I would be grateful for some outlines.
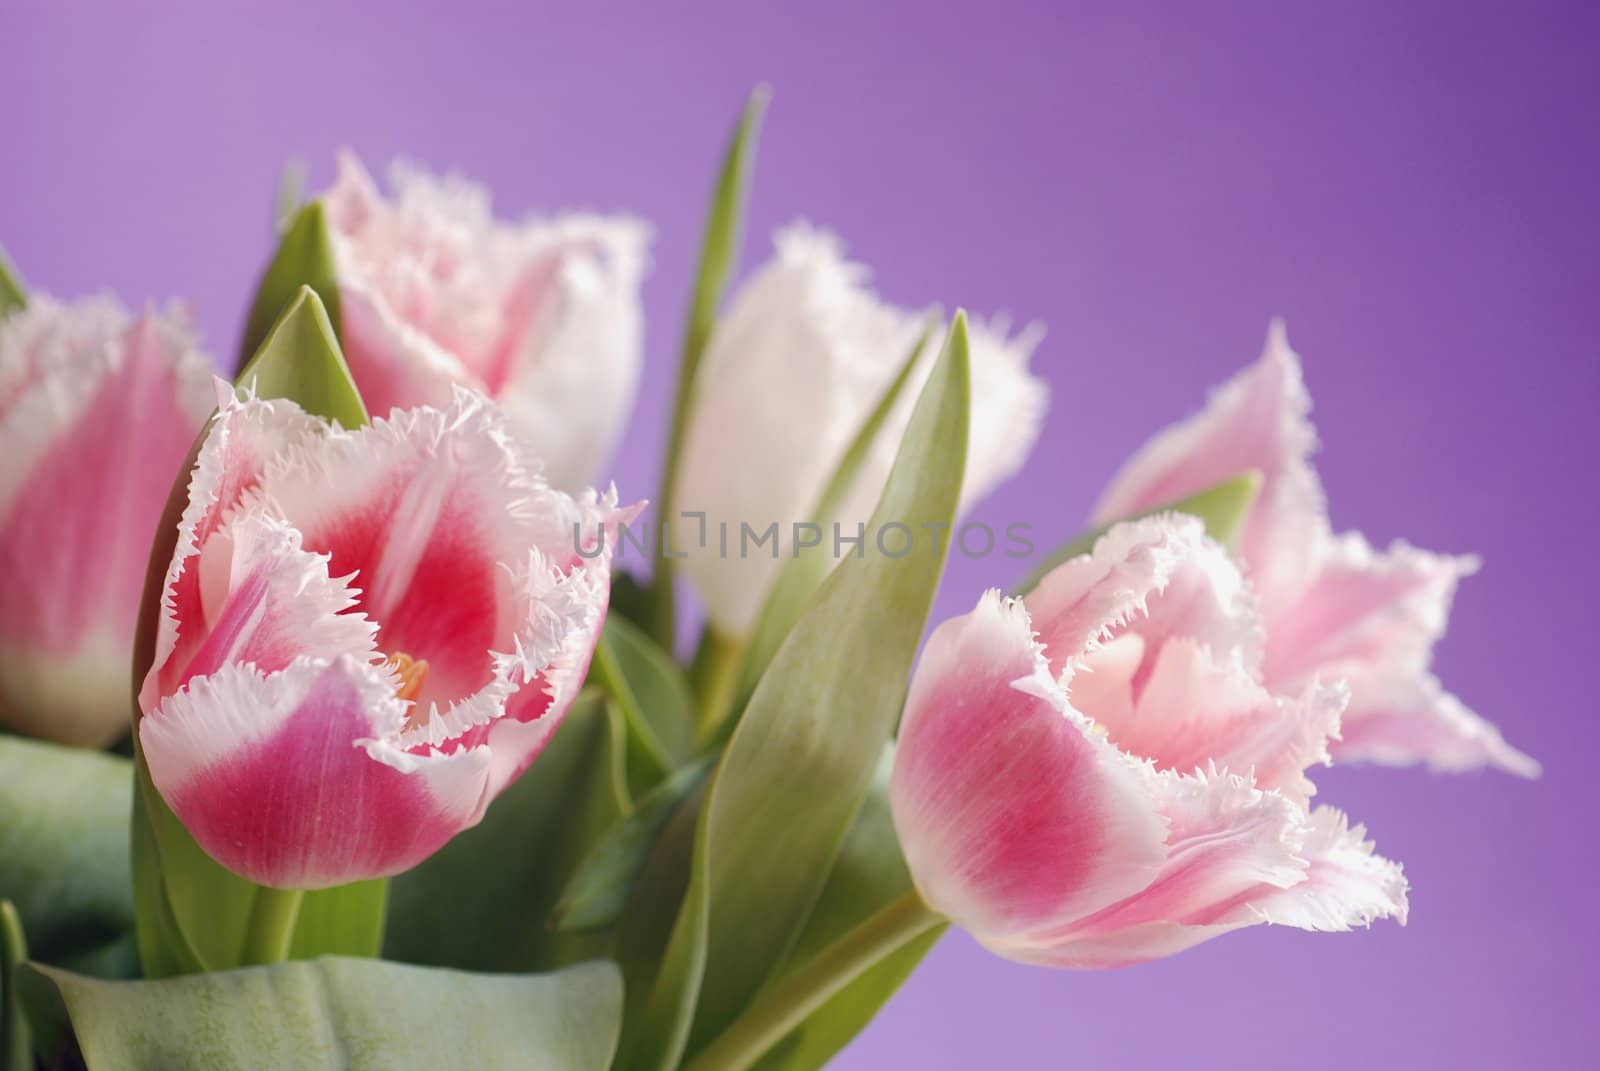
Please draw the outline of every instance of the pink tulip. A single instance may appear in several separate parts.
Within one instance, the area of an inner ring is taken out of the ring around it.
[[[325,197],[339,280],[342,314],[341,343],[371,413],[424,405],[445,407],[456,384],[485,393],[501,406],[514,430],[544,462],[547,478],[558,488],[572,489],[592,479],[616,444],[633,403],[641,359],[640,283],[646,265],[648,228],[630,219],[577,215],[511,225],[493,218],[487,191],[454,175],[438,179],[400,164],[393,167],[394,198],[384,198],[355,156],[340,156],[338,181]]]
[[[1252,596],[1226,554],[1191,518],[1165,516],[1117,525],[1088,554],[1058,566],[1024,602],[986,593],[973,612],[940,625],[928,642],[910,689],[891,786],[894,823],[923,900],[1002,955],[1025,962],[1072,968],[1107,968],[1162,957],[1239,927],[1268,922],[1316,930],[1344,930],[1383,917],[1405,918],[1407,886],[1399,866],[1374,855],[1362,829],[1331,808],[1308,809],[1307,766],[1325,761],[1345,697],[1343,687],[1315,685],[1290,698],[1274,697],[1260,684],[1261,639]]]
[[[401,872],[480,819],[490,802],[527,768],[558,727],[584,676],[608,605],[609,557],[593,548],[600,526],[625,519],[612,495],[572,498],[549,487],[507,432],[505,418],[482,397],[458,390],[446,408],[403,410],[354,432],[330,426],[286,401],[237,401],[227,390],[196,463],[165,588],[154,661],[140,691],[142,750],[157,789],[202,847],[224,866],[262,885],[313,889]]]
[[[210,372],[181,316],[145,313],[134,319],[111,299],[97,298],[64,305],[39,295],[0,325],[0,552],[0,724],[23,733],[72,744],[103,746],[127,730],[131,719],[128,691],[130,654],[151,541],[173,480],[211,407]]]
[[[1479,567],[1476,558],[1435,554],[1396,541],[1386,552],[1373,549],[1359,533],[1332,534],[1321,483],[1309,460],[1317,444],[1298,357],[1289,347],[1282,324],[1273,324],[1262,358],[1214,392],[1205,411],[1159,433],[1130,459],[1105,492],[1093,515],[1099,523],[1147,511],[1253,468],[1264,477],[1260,494],[1237,544],[1249,578],[1260,597],[1267,632],[1263,667],[1267,685],[1277,693],[1292,693],[1314,679],[1347,681],[1351,694],[1341,738],[1331,746],[1336,760],[1407,764],[1425,762],[1435,770],[1460,771],[1491,765],[1526,776],[1538,775],[1538,763],[1506,743],[1498,730],[1447,692],[1429,670],[1433,646],[1445,630],[1456,583]]]

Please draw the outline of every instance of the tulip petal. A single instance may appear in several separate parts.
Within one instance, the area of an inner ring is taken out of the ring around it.
[[[1272,892],[1252,902],[1249,909],[1267,922],[1320,931],[1343,931],[1391,916],[1404,926],[1408,911],[1408,885],[1400,865],[1374,854],[1374,845],[1365,839],[1364,826],[1349,827],[1346,815],[1332,807],[1320,807],[1310,813],[1306,838],[1301,853],[1309,863],[1306,879],[1286,889]]]
[[[455,386],[486,393],[502,405],[520,434],[546,462],[548,478],[563,488],[577,488],[612,451],[633,401],[642,355],[640,290],[650,229],[635,220],[581,215],[511,225],[494,219],[487,190],[456,175],[436,177],[402,163],[391,168],[393,199],[386,199],[352,154],[340,155],[338,182],[324,197],[339,272],[344,350],[371,413],[424,405],[446,408]]]
[[[989,592],[972,613],[945,623],[931,635],[913,680],[902,725],[892,793],[896,829],[923,896],[930,905],[993,943],[1081,916],[1147,885],[1164,857],[1165,826],[1146,788],[1152,771],[1090,733],[1080,715],[1068,707],[1032,637],[1026,609]]]
[[[188,499],[180,520],[176,548],[165,577],[154,659],[139,696],[141,709],[148,711],[161,693],[159,678],[169,674],[168,666],[186,666],[204,637],[205,615],[201,589],[199,551],[233,509],[255,490],[270,458],[291,443],[319,434],[325,425],[289,401],[239,400],[226,382],[215,379],[219,408],[204,439],[189,480]]]
[[[1313,686],[1295,700],[1274,697],[1242,667],[1237,658],[1219,660],[1208,648],[1182,637],[1164,644],[1135,702],[1108,711],[1075,699],[1076,677],[1069,687],[1069,697],[1107,729],[1113,742],[1129,752],[1151,759],[1160,768],[1185,773],[1210,766],[1249,778],[1262,789],[1279,789],[1290,798],[1302,803],[1316,790],[1304,774],[1306,766],[1329,763],[1329,742],[1338,737],[1340,716],[1349,695],[1344,685]]]
[[[1315,549],[1328,537],[1324,492],[1309,459],[1316,447],[1316,434],[1308,418],[1311,402],[1304,385],[1299,359],[1289,345],[1283,323],[1272,323],[1262,357],[1211,394],[1204,411],[1158,433],[1127,461],[1103,494],[1092,516],[1101,524],[1153,509],[1252,469],[1263,478],[1260,494],[1241,530],[1237,546],[1270,618],[1281,600],[1299,590],[1315,570]]]
[[[71,743],[103,743],[127,727],[126,668],[153,534],[173,479],[210,407],[209,373],[181,316],[146,313],[134,320],[108,298],[61,305],[41,296],[0,331],[0,507],[0,713],[11,728]]]
[[[1315,677],[1347,679],[1352,697],[1343,720],[1342,738],[1332,749],[1336,761],[1373,761],[1391,765],[1423,763],[1438,771],[1462,772],[1490,765],[1524,776],[1537,776],[1539,764],[1506,743],[1498,730],[1446,692],[1428,671],[1434,644],[1445,633],[1456,584],[1479,567],[1474,557],[1439,555],[1398,542],[1384,552],[1375,551],[1360,534],[1348,533],[1334,539],[1314,581],[1272,621],[1263,666],[1269,686],[1287,692]]]
[[[1352,700],[1343,721],[1341,737],[1331,748],[1337,762],[1370,762],[1394,766],[1424,763],[1437,772],[1466,772],[1490,766],[1524,777],[1539,777],[1541,763],[1507,743],[1498,729],[1445,690],[1432,674],[1352,668],[1348,676]]]
[[[643,319],[639,291],[647,261],[648,227],[631,220],[576,216],[541,229],[536,240],[546,244],[509,298],[504,318],[508,326],[488,381],[489,392],[500,401],[533,453],[547,459],[546,476],[555,486],[570,490],[581,486],[612,455],[633,405],[642,356]]]
[[[1029,612],[1056,673],[1067,678],[1088,662],[1099,648],[1136,620],[1147,664],[1169,637],[1188,636],[1202,641],[1218,654],[1237,655],[1247,670],[1255,666],[1260,658],[1261,632],[1251,595],[1225,550],[1205,535],[1203,524],[1195,518],[1170,514],[1114,525],[1096,544],[1091,553],[1067,561],[1048,574],[1027,597]]]
[[[357,742],[391,730],[404,716],[404,703],[394,695],[394,681],[378,667],[342,655],[331,663],[305,658],[276,673],[264,674],[251,664],[231,663],[165,699],[139,722],[141,746],[156,787],[200,845],[227,868],[257,883],[276,887],[323,888],[361,878],[395,874],[417,864],[482,815],[489,757],[484,749],[466,749],[447,756],[408,757],[409,771],[375,758]]]
[[[1257,790],[1245,778],[1206,770],[1190,775],[1166,773],[1153,780],[1152,790],[1170,826],[1164,862],[1148,886],[1096,913],[1012,943],[990,946],[1000,953],[1025,962],[1078,969],[1118,967],[1170,955],[1218,935],[1262,920],[1240,909],[1240,904],[1267,891],[1290,887],[1306,879],[1307,865],[1297,852],[1304,840],[1303,810],[1276,793]]]

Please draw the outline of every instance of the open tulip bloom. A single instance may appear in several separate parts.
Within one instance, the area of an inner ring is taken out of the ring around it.
[[[1538,775],[1538,765],[1444,687],[1430,665],[1458,584],[1479,562],[1336,532],[1311,457],[1316,442],[1299,360],[1276,323],[1261,357],[1216,391],[1203,411],[1153,437],[1111,480],[1081,535],[1026,581],[921,635],[962,512],[1023,467],[1045,414],[1046,386],[1027,366],[1043,334],[887,306],[828,232],[796,224],[717,315],[753,151],[759,96],[739,124],[720,178],[677,383],[649,576],[612,576],[643,508],[585,489],[627,425],[639,372],[647,229],[625,218],[583,214],[513,225],[494,219],[483,188],[401,166],[387,197],[349,155],[323,198],[292,213],[252,305],[237,383],[212,378],[181,318],[32,295],[0,268],[0,1071],[100,1068],[540,1066],[555,1071],[801,1071],[822,1066],[865,1026],[951,922],[1003,958],[1090,971],[1144,963],[1257,923],[1342,932],[1408,916],[1408,879],[1313,783],[1319,768],[1346,761]],[[700,644],[680,663],[678,579],[700,597]],[[802,556],[797,522],[834,531],[834,555]],[[715,553],[727,529],[762,536],[756,553]]]

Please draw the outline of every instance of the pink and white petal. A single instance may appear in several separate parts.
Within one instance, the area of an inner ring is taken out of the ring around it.
[[[911,873],[928,904],[992,944],[1061,924],[1146,886],[1164,859],[1165,826],[1150,795],[1151,770],[1114,749],[1067,705],[1032,637],[1028,617],[1022,605],[989,592],[968,615],[945,622],[931,635],[911,684],[891,786],[894,821]]]
[[[532,452],[543,460],[545,475],[554,485],[572,492],[594,477],[596,470],[612,453],[633,406],[642,356],[642,308],[639,289],[647,261],[648,227],[633,220],[581,216],[568,218],[546,229],[548,248],[527,268],[509,296],[505,316],[507,331],[497,349],[497,362],[486,384]]]
[[[146,682],[147,707],[179,690],[190,678],[215,674],[227,663],[250,663],[265,674],[277,671],[302,658],[330,659],[345,653],[363,662],[376,661],[375,625],[361,614],[350,612],[358,602],[345,577],[333,578],[328,575],[328,557],[303,550],[301,535],[286,522],[255,510],[236,511],[206,543],[197,559],[201,615],[193,635],[199,639],[185,661],[170,659]]]
[[[511,582],[504,565],[520,560],[535,536],[530,504],[547,491],[536,475],[527,472],[505,435],[502,416],[481,396],[458,390],[449,408],[398,411],[357,431],[334,431],[279,458],[262,480],[263,496],[303,534],[306,548],[331,555],[331,574],[356,574],[362,612],[380,625],[379,648],[431,663],[419,702],[443,707],[485,687],[493,677],[492,650],[510,650],[516,619]]]
[[[340,287],[342,348],[369,414],[375,417],[391,415],[392,411],[425,405],[443,407],[449,404],[454,385],[480,389],[482,384],[454,355],[419,328],[400,319],[390,308],[383,296],[360,282],[345,280]]]
[[[1272,323],[1262,357],[1212,393],[1203,411],[1158,433],[1132,456],[1110,483],[1093,512],[1095,521],[1102,524],[1157,508],[1249,470],[1261,473],[1261,492],[1237,541],[1240,554],[1269,614],[1299,591],[1312,573],[1317,549],[1328,535],[1325,496],[1309,458],[1316,448],[1316,434],[1309,420],[1311,402],[1304,385],[1299,359],[1289,345],[1282,322]]]
[[[1262,792],[1242,777],[1206,770],[1190,776],[1166,772],[1155,778],[1155,790],[1170,827],[1163,866],[1146,887],[1096,913],[1061,926],[988,946],[1008,957],[1051,966],[1091,969],[1127,965],[1171,954],[1233,929],[1262,920],[1240,910],[1240,904],[1268,889],[1288,888],[1306,879],[1307,865],[1299,853],[1306,837],[1304,810],[1276,792]]]
[[[1316,575],[1300,595],[1271,618],[1264,669],[1269,683],[1276,687],[1299,683],[1326,666],[1337,663],[1381,664],[1423,671],[1430,662],[1433,645],[1446,629],[1453,595],[1459,580],[1475,572],[1480,565],[1475,557],[1434,554],[1398,541],[1385,552],[1375,551],[1359,533],[1344,533],[1332,541]]]
[[[1364,826],[1349,827],[1345,814],[1333,808],[1319,807],[1310,814],[1307,835],[1302,851],[1309,865],[1305,880],[1286,889],[1268,891],[1249,905],[1251,913],[1270,923],[1318,931],[1341,931],[1368,926],[1377,919],[1392,918],[1405,925],[1408,909],[1408,883],[1399,864],[1374,854],[1374,845],[1365,839]]]
[[[30,358],[37,374],[0,417],[0,452],[8,458],[0,498],[0,632],[0,708],[7,723],[48,738],[78,743],[101,743],[127,729],[126,670],[152,540],[163,505],[209,408],[209,374],[183,322],[146,313],[129,326],[111,303],[58,307],[46,301],[32,326],[38,351]],[[27,356],[0,351],[0,364]]]
[[[1432,674],[1353,667],[1348,675],[1352,699],[1343,720],[1341,738],[1331,748],[1336,763],[1367,762],[1396,766],[1424,763],[1437,772],[1464,772],[1491,767],[1531,779],[1541,773],[1541,763],[1507,743],[1498,729],[1445,690]]]
[[[275,887],[320,888],[397,873],[420,862],[481,815],[488,757],[479,750],[407,765],[407,770],[376,759],[359,743],[389,730],[405,714],[388,675],[378,667],[344,656],[330,663],[304,659],[273,675],[235,662],[168,698],[139,723],[141,746],[156,788],[199,844],[222,865],[254,882]]]
[[[239,400],[231,386],[219,379],[213,381],[219,406],[200,449],[188,482],[188,497],[181,519],[173,558],[167,570],[151,674],[159,673],[169,661],[185,666],[204,636],[198,554],[226,517],[248,497],[255,497],[262,474],[280,452],[324,435],[328,425],[287,400]],[[150,708],[149,697],[141,693],[141,707]]]
[[[1342,686],[1314,686],[1295,699],[1273,697],[1244,667],[1238,656],[1217,658],[1208,647],[1181,636],[1167,642],[1157,654],[1135,702],[1101,713],[1091,706],[1083,708],[1109,731],[1111,740],[1125,751],[1153,761],[1158,768],[1183,773],[1210,767],[1249,778],[1261,789],[1277,789],[1300,804],[1316,790],[1303,773],[1312,764],[1328,764],[1328,741],[1336,738],[1348,691]],[[1076,678],[1067,685],[1072,696]]]
[[[1091,552],[1057,566],[1026,598],[1029,612],[1056,673],[1067,678],[1115,635],[1135,630],[1146,643],[1145,659],[1153,657],[1168,637],[1194,636],[1220,652],[1235,652],[1251,668],[1259,658],[1261,631],[1250,592],[1223,548],[1205,536],[1202,523],[1189,516],[1165,514],[1113,525],[1096,543]]]

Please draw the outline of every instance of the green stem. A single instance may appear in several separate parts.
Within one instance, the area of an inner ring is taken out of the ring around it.
[[[913,890],[869,918],[762,993],[732,1025],[685,1065],[684,1071],[745,1071],[821,1006],[884,957],[944,922]]]
[[[704,629],[689,670],[689,681],[697,700],[697,739],[703,743],[715,738],[727,717],[736,692],[747,644],[745,640],[722,633],[709,624]]]
[[[604,688],[617,703],[636,753],[648,763],[656,781],[672,771],[672,762],[663,745],[646,718],[641,704],[624,673],[609,639],[603,634],[596,647],[592,661],[592,670]]]
[[[254,965],[278,963],[288,960],[304,892],[297,889],[276,889],[263,886],[258,887],[248,922],[241,958],[241,965]]]

